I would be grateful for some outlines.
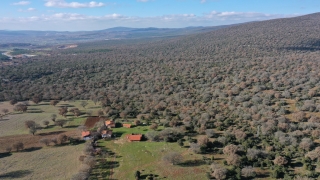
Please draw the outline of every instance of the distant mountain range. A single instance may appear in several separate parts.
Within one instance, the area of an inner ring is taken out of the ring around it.
[[[139,28],[117,27],[107,29],[103,30],[91,31],[79,31],[75,32],[61,31],[27,31],[29,30],[18,31],[0,30],[0,47],[14,45],[18,43],[23,46],[24,45],[20,43],[30,43],[36,45],[46,45],[66,43],[71,43],[91,41],[102,40],[127,39],[151,38],[162,37],[171,37],[191,34],[207,32],[228,27],[232,26],[234,25],[224,25],[226,26],[203,27],[197,27],[175,28]]]

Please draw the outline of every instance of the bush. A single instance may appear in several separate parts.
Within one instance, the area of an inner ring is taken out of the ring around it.
[[[6,147],[6,150],[9,154],[12,150],[12,147]]]
[[[51,140],[47,138],[43,138],[39,140],[40,143],[45,145],[48,146],[49,146],[49,145],[51,141]]]
[[[168,163],[172,163],[174,165],[182,162],[183,158],[181,154],[176,152],[171,152],[167,153],[167,154],[163,156],[162,160]]]
[[[88,156],[84,158],[83,163],[91,167],[94,167],[96,163],[96,161],[94,157],[92,156]]]
[[[65,134],[61,134],[58,136],[58,140],[60,143],[61,144],[65,143],[68,139],[68,138]]]
[[[14,143],[12,146],[13,149],[16,149],[16,151],[23,150],[24,148],[24,144],[21,142],[16,142],[18,143]]]

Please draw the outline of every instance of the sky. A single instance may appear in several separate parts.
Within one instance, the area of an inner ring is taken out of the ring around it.
[[[284,18],[297,16],[314,13],[320,11],[320,0],[93,0],[25,0],[21,1],[17,0],[0,0],[0,30],[33,30],[74,31],[83,31],[100,30],[115,27],[128,27],[143,28],[147,27],[170,28],[177,28],[193,26],[215,26],[233,24],[254,21],[258,21],[279,18]]]

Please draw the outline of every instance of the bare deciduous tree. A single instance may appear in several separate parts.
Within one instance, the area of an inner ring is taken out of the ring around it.
[[[251,166],[247,166],[243,168],[242,168],[241,172],[242,176],[243,176],[247,178],[254,178],[256,175],[256,173],[253,167]]]
[[[51,116],[51,120],[54,122],[55,122],[57,115],[56,114],[52,114]]]
[[[24,144],[21,142],[16,142],[18,143],[14,143],[12,146],[13,149],[16,149],[16,151],[23,150],[24,148]]]
[[[39,140],[39,142],[47,146],[49,146],[49,145],[51,141],[51,140],[47,138],[43,138]]]
[[[225,146],[223,150],[223,153],[227,155],[234,154],[239,150],[239,147],[237,145],[231,144],[226,146]]]
[[[30,120],[26,121],[25,122],[25,127],[30,129],[30,128],[35,126],[36,124],[34,121]]]
[[[273,164],[280,165],[285,165],[289,162],[288,161],[285,157],[281,156],[276,157],[273,161],[275,163]]]
[[[60,143],[61,144],[65,143],[68,139],[68,136],[64,134],[60,134],[58,137],[58,140]]]
[[[239,155],[235,154],[230,154],[226,159],[227,163],[230,165],[239,166],[241,162],[240,157]]]
[[[50,103],[50,105],[56,106],[59,102],[58,100],[51,100]]]
[[[162,160],[168,163],[172,163],[170,164],[175,165],[182,162],[183,158],[181,154],[176,152],[171,152],[167,153],[167,154],[163,156]]]
[[[314,145],[313,141],[309,138],[303,138],[300,143],[299,146],[300,148],[304,150],[309,151],[312,146]]]
[[[152,123],[149,128],[153,130],[156,130],[158,128],[158,124],[154,123]]]
[[[214,136],[214,134],[215,134],[213,129],[206,129],[205,132],[208,138],[210,138]]]
[[[46,120],[42,122],[44,123],[42,124],[44,124],[47,128],[50,122]]]
[[[55,120],[55,125],[62,127],[66,124],[66,121],[64,120],[57,120],[56,122]]]

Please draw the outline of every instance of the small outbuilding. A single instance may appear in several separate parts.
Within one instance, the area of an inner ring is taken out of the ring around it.
[[[141,141],[143,136],[140,134],[130,134],[132,135],[127,135],[127,139],[130,141]]]
[[[105,120],[105,125],[110,128],[115,128],[115,122],[112,120],[107,120],[106,122]]]
[[[112,136],[112,130],[103,130],[101,133],[102,138],[111,138]]]
[[[82,136],[83,140],[90,140],[91,138],[91,132],[89,131],[82,131]]]
[[[130,128],[131,128],[132,124],[123,124],[123,127]]]

